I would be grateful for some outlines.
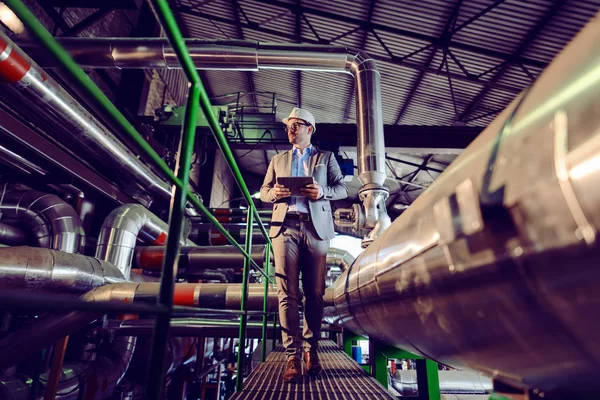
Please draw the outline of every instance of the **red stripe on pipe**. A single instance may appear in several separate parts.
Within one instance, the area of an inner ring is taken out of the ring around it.
[[[164,257],[164,251],[161,249],[160,251],[156,251],[142,250],[139,257],[139,263],[138,267],[143,269],[154,270],[161,270],[163,265]]]
[[[153,241],[152,244],[155,245],[164,245],[166,241],[167,237],[167,235],[165,232],[161,232],[161,233],[158,238]]]
[[[0,61],[0,80],[1,80],[7,83],[17,83],[25,76],[31,67],[29,61],[19,54],[15,49],[11,49],[7,59]],[[4,52],[8,48],[8,44],[0,39],[0,53]]]
[[[231,215],[232,213],[233,212],[229,209],[215,209],[214,214],[215,215]]]
[[[176,284],[175,287],[173,301],[174,305],[190,306],[194,306],[196,303],[194,293],[195,295],[195,285],[191,284]]]
[[[226,237],[218,231],[216,232],[211,231],[209,237],[209,244],[212,246],[227,245],[228,241]]]

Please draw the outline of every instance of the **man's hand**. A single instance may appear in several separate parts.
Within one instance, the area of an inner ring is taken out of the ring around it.
[[[274,186],[274,194],[277,199],[278,200],[285,197],[289,197],[291,195],[291,191],[283,185],[276,183]]]
[[[305,188],[300,189],[302,194],[306,196],[310,199],[312,200],[316,200],[320,198],[321,189],[320,188],[319,184],[313,181],[313,183],[312,184],[308,184]]]

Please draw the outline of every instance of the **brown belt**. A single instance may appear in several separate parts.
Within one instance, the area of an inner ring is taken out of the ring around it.
[[[311,220],[310,215],[311,214],[305,213],[287,213],[285,219],[288,220],[305,221],[309,221]]]

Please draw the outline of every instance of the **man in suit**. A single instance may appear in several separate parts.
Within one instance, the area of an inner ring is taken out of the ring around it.
[[[289,382],[297,380],[302,374],[301,360],[302,349],[308,375],[316,375],[322,370],[317,353],[323,310],[323,297],[325,289],[326,259],[329,242],[335,235],[330,201],[347,198],[347,189],[337,161],[331,152],[321,151],[311,145],[311,139],[316,129],[314,117],[306,109],[294,108],[289,116],[283,120],[292,149],[272,157],[260,192],[262,201],[274,203],[269,235],[272,239],[279,301],[279,313],[283,344],[288,358],[282,380]],[[301,189],[302,196],[291,196],[290,190],[277,182],[277,177],[312,177],[314,182]],[[302,273],[302,282],[305,299],[304,308],[304,325],[301,337],[299,330],[300,273]]]

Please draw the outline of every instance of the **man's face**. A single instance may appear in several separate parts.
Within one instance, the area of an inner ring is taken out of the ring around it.
[[[304,147],[308,147],[310,144],[310,140],[312,133],[312,127],[308,123],[301,119],[294,118],[287,120],[287,131],[289,142],[294,145]]]

